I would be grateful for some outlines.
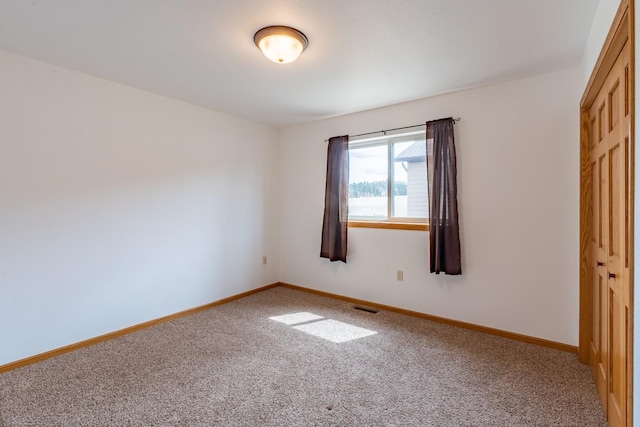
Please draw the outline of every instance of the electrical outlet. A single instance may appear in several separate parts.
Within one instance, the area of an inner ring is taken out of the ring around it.
[[[262,259],[262,264],[265,265],[267,264],[267,256],[263,256]]]
[[[401,270],[397,270],[397,281],[403,281],[403,271]]]

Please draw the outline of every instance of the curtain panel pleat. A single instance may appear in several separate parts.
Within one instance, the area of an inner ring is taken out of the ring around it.
[[[427,160],[429,195],[430,270],[433,273],[439,274],[441,272],[452,275],[462,275],[461,262],[461,255],[458,220],[456,157],[454,135],[454,123],[452,118],[427,122],[427,140],[433,139],[433,149],[427,152]]]
[[[344,136],[329,138],[327,157],[327,165],[325,195],[325,203],[320,257],[327,258],[331,261],[339,261],[347,263],[348,204],[349,161],[348,150],[349,136]]]

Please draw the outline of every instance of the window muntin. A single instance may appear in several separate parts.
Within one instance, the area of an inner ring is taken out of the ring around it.
[[[349,148],[350,173],[349,178],[349,220],[361,222],[392,223],[426,223],[428,218],[428,208],[425,131],[417,131],[403,134],[350,141]]]

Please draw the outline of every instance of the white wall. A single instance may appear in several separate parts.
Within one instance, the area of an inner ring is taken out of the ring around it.
[[[590,77],[603,45],[620,4],[620,0],[600,0],[596,11],[589,36],[585,48],[581,65],[582,83],[582,88],[584,89]]]
[[[12,54],[0,51],[0,326],[0,365],[249,290],[278,280],[275,206],[276,130],[261,125]],[[270,263],[262,267],[262,255],[268,255]]]
[[[315,289],[573,345],[578,344],[579,158],[579,120],[577,107],[580,94],[580,68],[455,93],[375,110],[282,129],[279,140],[281,203],[280,269],[282,281]],[[319,257],[326,165],[326,138],[337,135],[359,133],[414,124],[449,116],[463,118],[456,126],[463,276],[432,275],[428,271],[428,232],[350,228],[348,264],[332,263]],[[396,282],[396,270],[404,270],[404,282]]]

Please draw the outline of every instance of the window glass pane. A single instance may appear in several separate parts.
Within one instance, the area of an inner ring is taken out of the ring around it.
[[[428,218],[427,176],[426,163],[426,149],[425,138],[397,143],[393,144],[393,182],[392,191],[394,192],[393,197],[392,215],[396,217],[411,218]]]
[[[388,151],[387,144],[374,146],[349,148],[349,218],[387,219],[387,205]]]

